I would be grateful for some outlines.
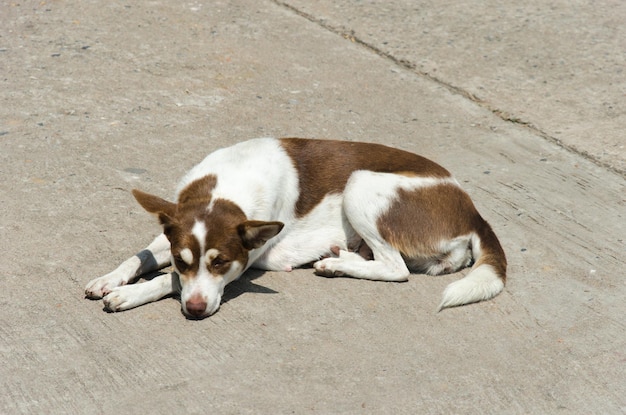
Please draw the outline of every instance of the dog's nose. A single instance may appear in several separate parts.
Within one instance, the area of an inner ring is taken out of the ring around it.
[[[195,298],[191,298],[185,303],[187,312],[192,316],[199,317],[203,315],[206,311],[207,306],[207,302],[201,299]]]

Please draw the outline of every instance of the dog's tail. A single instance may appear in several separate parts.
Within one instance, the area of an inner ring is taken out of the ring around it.
[[[480,225],[472,237],[472,253],[475,262],[469,274],[463,278],[448,285],[443,294],[443,298],[437,311],[447,308],[490,299],[494,297],[501,292],[505,284],[507,263],[505,254],[495,234],[490,226],[486,221],[482,220]]]

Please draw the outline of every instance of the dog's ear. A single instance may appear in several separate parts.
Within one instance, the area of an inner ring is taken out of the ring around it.
[[[270,239],[278,234],[283,229],[284,225],[282,222],[247,221],[239,224],[237,228],[239,235],[242,239],[244,248],[249,250],[258,248],[265,244]]]
[[[137,189],[133,189],[132,194],[141,206],[150,213],[157,215],[162,225],[168,225],[172,223],[176,210],[177,206],[176,204],[165,200],[157,196],[143,192]]]

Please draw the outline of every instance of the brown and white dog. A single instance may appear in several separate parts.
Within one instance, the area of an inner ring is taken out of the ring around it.
[[[418,155],[377,144],[290,138],[284,139],[262,138],[243,142],[210,154],[183,178],[176,194],[176,203],[136,190],[132,194],[146,210],[159,218],[164,230],[147,248],[124,262],[114,271],[86,284],[86,297],[94,299],[104,298],[105,307],[112,311],[121,311],[154,301],[179,290],[183,313],[190,318],[203,318],[218,311],[225,285],[240,277],[249,267],[267,270],[289,271],[296,267],[313,262],[316,273],[326,276],[342,276],[383,281],[406,281],[411,271],[434,275],[450,273],[473,264],[471,273],[446,287],[439,309],[490,299],[503,290],[506,273],[506,258],[498,239],[487,222],[480,216],[469,197],[445,168]],[[139,284],[125,285],[143,274],[165,267],[171,263],[175,271]]]

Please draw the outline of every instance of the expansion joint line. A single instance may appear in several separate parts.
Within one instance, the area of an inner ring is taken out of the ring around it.
[[[614,166],[599,160],[587,152],[566,144],[559,139],[551,135],[537,127],[530,122],[522,119],[508,112],[495,107],[470,92],[449,83],[427,72],[422,71],[418,69],[415,63],[405,59],[400,59],[363,40],[356,36],[354,30],[336,27],[332,25],[323,19],[318,18],[291,5],[281,0],[270,0],[275,4],[288,10],[302,17],[334,34],[338,35],[382,57],[391,61],[398,66],[415,74],[431,81],[445,88],[452,93],[463,97],[486,109],[502,120],[525,128],[529,130],[533,133],[571,153],[575,154],[584,158],[623,177],[626,177],[626,171],[619,170]]]

